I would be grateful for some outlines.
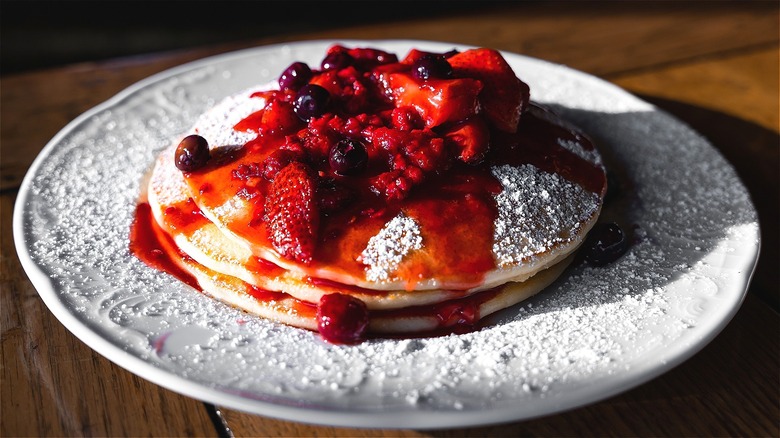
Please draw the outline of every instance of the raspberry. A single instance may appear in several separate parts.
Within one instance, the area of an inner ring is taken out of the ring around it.
[[[379,195],[384,197],[389,200],[394,201],[404,200],[414,185],[414,182],[404,175],[404,171],[400,170],[393,170],[381,174],[374,178],[371,183],[371,190]]]
[[[278,149],[272,153],[264,160],[261,171],[262,171],[262,176],[266,178],[267,180],[272,181],[279,172],[280,171],[289,164],[294,161],[300,161],[301,156],[293,151],[286,149]]]
[[[391,115],[393,128],[403,131],[410,131],[414,129],[421,129],[424,125],[423,121],[418,112],[412,107],[404,106],[393,109]]]
[[[319,118],[312,119],[309,123],[306,129],[301,130],[298,134],[298,140],[304,149],[314,161],[322,159],[328,156],[329,151],[333,144],[341,138],[338,135],[329,125],[335,116],[329,114]]]

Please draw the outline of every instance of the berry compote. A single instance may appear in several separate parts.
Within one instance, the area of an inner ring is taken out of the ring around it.
[[[207,139],[187,138],[177,155],[177,164],[190,188],[201,194],[198,204],[211,210],[237,197],[251,205],[249,219],[224,224],[230,232],[273,249],[286,263],[307,274],[323,266],[358,278],[367,276],[360,256],[370,238],[400,212],[414,217],[425,234],[425,257],[410,257],[399,265],[395,273],[411,291],[419,281],[432,278],[454,290],[466,290],[482,284],[486,273],[497,268],[492,248],[497,206],[494,198],[503,188],[490,171],[492,166],[530,164],[546,172],[554,173],[602,197],[606,183],[602,166],[587,162],[563,146],[568,142],[579,142],[587,149],[593,146],[577,131],[570,128],[541,107],[530,103],[529,87],[519,79],[499,51],[484,48],[440,53],[412,50],[403,58],[375,48],[350,48],[339,45],[330,47],[319,66],[295,62],[279,74],[278,89],[256,93],[253,97],[265,100],[264,108],[240,121],[233,129],[257,134],[254,139],[215,158],[208,155]],[[369,314],[348,295],[330,294],[318,305],[318,321],[324,338],[350,344],[363,336]],[[455,322],[479,320],[470,307],[450,312]]]

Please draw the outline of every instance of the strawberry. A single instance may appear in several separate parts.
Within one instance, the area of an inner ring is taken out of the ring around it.
[[[422,118],[427,128],[432,128],[448,122],[455,122],[463,120],[475,114],[478,106],[477,96],[481,88],[480,82],[474,79],[467,78],[457,79],[431,79],[424,82],[416,79],[405,73],[391,73],[382,78],[387,85],[392,96],[396,107],[409,106],[414,107]]]
[[[296,131],[301,128],[302,123],[293,110],[293,104],[279,100],[271,100],[264,110],[262,120],[262,125],[272,134],[285,135]]]
[[[234,130],[243,132],[256,131],[262,127],[270,134],[285,135],[293,132],[301,128],[301,120],[296,116],[290,103],[272,97],[264,108],[249,115],[234,126]]]
[[[448,144],[454,148],[460,160],[468,164],[477,164],[482,161],[488,151],[490,136],[490,132],[486,123],[482,118],[475,117],[459,123],[445,131],[443,135]]]
[[[293,161],[282,169],[276,176],[270,186],[265,205],[265,217],[269,239],[274,248],[279,252],[282,257],[308,265],[312,262],[317,242],[320,216],[317,199],[315,198],[317,185],[316,174],[304,163]]]
[[[401,63],[410,66],[420,59],[431,53],[425,52],[418,49],[412,48],[408,53],[404,59],[399,62]]]
[[[333,70],[329,71],[325,71],[315,75],[310,81],[310,83],[321,86],[329,92],[331,96],[340,96],[344,85],[339,78],[337,70]]]
[[[453,69],[454,76],[459,77],[476,79],[482,82],[484,88],[478,97],[487,118],[498,130],[515,133],[521,114],[529,103],[530,97],[528,85],[518,79],[512,69],[500,53],[492,49],[480,48],[465,51],[452,56],[448,60]]]

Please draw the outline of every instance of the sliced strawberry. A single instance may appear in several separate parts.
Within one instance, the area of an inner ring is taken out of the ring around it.
[[[474,117],[456,125],[444,132],[443,136],[446,140],[448,144],[454,148],[460,160],[468,164],[476,164],[482,161],[489,149],[490,132],[486,124],[482,118]]]
[[[418,80],[405,73],[391,73],[382,78],[393,98],[396,107],[409,106],[414,107],[419,113],[428,129],[449,122],[458,122],[476,114],[478,106],[477,96],[482,88],[478,80],[468,78],[456,79],[431,79],[424,82]]]
[[[411,66],[413,64],[418,60],[430,54],[431,53],[427,52],[412,48],[408,53],[404,59],[400,61],[400,63]]]
[[[253,131],[257,131],[261,128],[265,129],[267,133],[278,135],[285,135],[293,132],[302,127],[301,120],[296,116],[290,103],[272,97],[264,108],[249,115],[237,123],[234,127],[235,130],[244,132]]]
[[[262,121],[265,109],[260,110],[252,113],[234,125],[233,129],[237,131],[243,132],[256,131],[262,125]]]
[[[310,83],[318,85],[324,88],[333,96],[340,96],[342,92],[343,86],[336,70],[329,71],[326,71],[315,75],[310,81]]]
[[[492,49],[481,48],[464,51],[453,56],[448,59],[456,77],[473,78],[482,82],[483,88],[479,98],[485,114],[495,127],[506,132],[516,132],[520,116],[529,102],[530,98],[528,85],[518,79],[512,69],[500,53]]]
[[[302,127],[302,123],[295,113],[292,104],[279,100],[272,100],[266,107],[262,119],[262,124],[271,134],[284,135],[292,133],[296,131]]]
[[[317,185],[315,173],[305,164],[294,161],[289,164],[278,173],[271,184],[265,203],[265,216],[269,239],[275,249],[285,258],[309,265],[312,261],[317,242],[320,216],[317,199],[315,198]]]

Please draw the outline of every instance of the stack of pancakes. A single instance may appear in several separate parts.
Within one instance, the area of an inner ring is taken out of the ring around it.
[[[317,306],[324,294],[340,293],[363,301],[369,313],[368,334],[419,334],[459,325],[476,326],[481,318],[524,300],[551,284],[569,264],[575,251],[599,216],[606,184],[604,178],[589,189],[554,172],[543,170],[531,164],[505,164],[492,166],[489,170],[502,187],[492,194],[497,211],[488,220],[449,213],[450,199],[436,201],[443,203],[430,208],[447,223],[443,233],[440,225],[434,230],[425,228],[429,222],[411,202],[399,205],[390,216],[374,218],[367,225],[353,220],[342,225],[345,231],[327,242],[327,252],[339,254],[307,265],[286,259],[247,224],[258,222],[252,201],[235,187],[231,179],[218,172],[193,179],[175,167],[173,154],[180,138],[159,156],[149,179],[145,200],[151,208],[156,239],[177,265],[192,276],[204,292],[224,302],[266,319],[317,331]],[[226,155],[253,137],[251,133],[235,131],[234,124],[263,107],[265,102],[254,93],[263,87],[228,97],[202,116],[187,134],[197,134],[209,139],[212,156]],[[574,141],[550,135],[543,140],[558,148],[566,148],[586,166],[603,170],[599,156],[583,135]],[[471,242],[479,246],[487,242],[493,265],[476,273],[453,270],[464,257],[476,251]],[[569,126],[537,108],[540,118],[570,132]]]

